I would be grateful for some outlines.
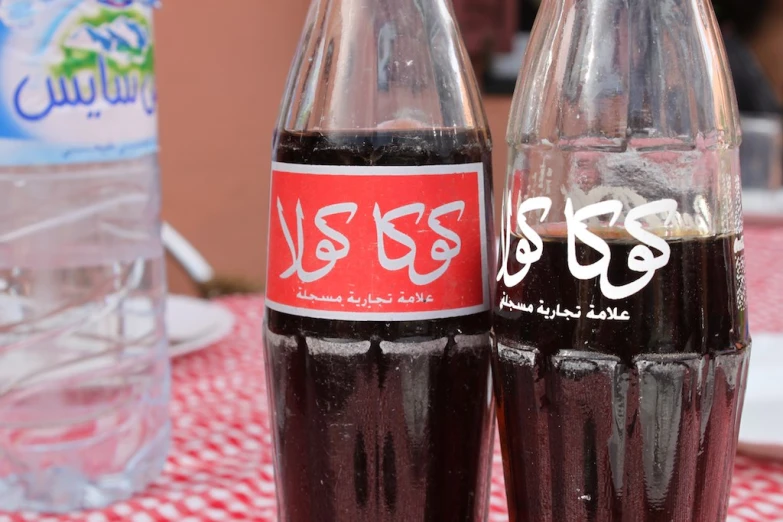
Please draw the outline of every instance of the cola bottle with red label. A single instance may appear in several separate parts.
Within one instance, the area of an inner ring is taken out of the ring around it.
[[[531,38],[515,95],[508,137],[511,150],[505,196],[494,314],[494,369],[499,422],[511,522],[713,522],[725,520],[750,348],[745,285],[744,246],[738,152],[740,136],[732,83],[714,15],[708,0],[544,0]]]
[[[274,142],[271,189],[265,326],[264,335],[274,437],[279,520],[292,522],[331,521],[482,521],[486,519],[493,416],[490,371],[490,279],[494,264],[491,183],[491,142],[476,83],[447,0],[313,0],[291,73]]]

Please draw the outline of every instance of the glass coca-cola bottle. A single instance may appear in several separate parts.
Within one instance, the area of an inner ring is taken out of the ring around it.
[[[272,173],[265,328],[264,333],[275,446],[279,520],[295,522],[329,521],[481,521],[486,520],[493,417],[490,372],[492,245],[490,138],[476,83],[447,0],[313,0],[291,72],[274,141]]]
[[[544,0],[519,78],[508,133],[511,150],[505,196],[494,314],[496,393],[511,520],[545,522],[617,521],[713,522],[725,519],[750,346],[747,315],[741,194],[738,163],[739,125],[732,84],[718,28],[709,0]]]

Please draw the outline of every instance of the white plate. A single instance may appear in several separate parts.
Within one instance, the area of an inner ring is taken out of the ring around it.
[[[177,357],[200,350],[223,339],[232,331],[235,320],[234,314],[221,305],[211,301],[184,296],[170,295],[167,300],[166,319],[166,324],[169,334],[169,351],[172,357]]]
[[[783,190],[743,189],[743,203],[745,222],[749,224],[778,224],[783,222]]]
[[[783,459],[783,334],[755,334],[753,338],[752,352],[742,421],[740,429],[740,449],[743,453],[772,458]]]

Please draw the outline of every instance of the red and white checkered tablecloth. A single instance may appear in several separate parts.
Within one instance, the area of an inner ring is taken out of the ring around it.
[[[228,298],[224,303],[238,318],[233,334],[213,347],[176,361],[173,370],[174,381],[172,407],[173,429],[173,448],[163,476],[145,493],[104,510],[63,517],[0,514],[0,522],[36,521],[125,522],[276,521],[271,442],[260,331],[263,311],[262,298]],[[752,331],[783,332],[783,317],[777,311],[783,303],[783,271],[777,270],[783,260],[783,228],[752,228],[745,231]],[[783,522],[783,465],[737,457],[729,522]],[[490,522],[508,521],[500,456],[495,455]]]

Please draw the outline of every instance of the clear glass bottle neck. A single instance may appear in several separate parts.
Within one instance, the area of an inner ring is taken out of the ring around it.
[[[449,0],[314,0],[290,78],[279,125],[287,130],[346,129],[371,129],[385,126],[424,127],[486,127],[474,76],[457,27]]]
[[[687,148],[737,145],[739,137],[738,119],[732,83],[718,26],[710,4],[705,0],[544,0],[521,74],[509,130],[509,140],[514,143],[543,141],[559,142],[567,146],[595,146],[601,148],[619,149],[644,143],[653,147]]]

